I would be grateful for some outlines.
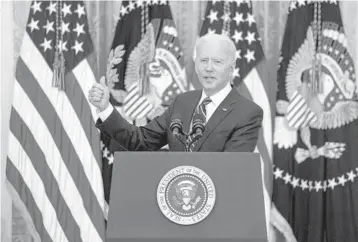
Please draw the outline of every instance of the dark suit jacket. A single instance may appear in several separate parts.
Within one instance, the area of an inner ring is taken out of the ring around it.
[[[254,151],[262,121],[263,116],[263,112],[261,108],[253,102],[240,95],[234,87],[231,91],[215,111],[207,123],[202,138],[198,140],[193,151],[220,152],[224,151],[237,152],[250,152]],[[158,150],[168,143],[170,151],[184,151],[184,145],[179,141],[175,139],[169,127],[173,117],[179,115],[183,122],[183,131],[188,132],[195,109],[201,97],[201,90],[187,92],[178,96],[162,115],[157,117],[145,126],[137,127],[130,124],[115,110],[112,113],[103,123],[99,118],[96,125],[98,128],[127,149],[133,151],[143,151]]]

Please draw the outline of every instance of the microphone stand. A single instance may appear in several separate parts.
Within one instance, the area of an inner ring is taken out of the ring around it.
[[[202,135],[196,135],[192,133],[187,133],[182,131],[181,133],[176,136],[177,140],[179,140],[184,146],[185,152],[190,152],[190,146],[199,139]],[[184,135],[184,139],[183,141],[183,137]],[[188,138],[192,137],[191,138],[191,139]]]
[[[182,120],[178,117],[173,119],[170,125],[170,130],[173,132],[173,136],[184,145],[185,152],[190,152],[190,146],[200,138],[202,137],[202,134],[204,130],[204,127],[205,123],[203,115],[198,114],[194,114],[193,121],[192,131],[187,133],[183,131]]]

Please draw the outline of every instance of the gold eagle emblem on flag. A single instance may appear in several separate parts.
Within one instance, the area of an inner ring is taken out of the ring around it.
[[[310,157],[314,159],[320,156],[325,156],[333,159],[337,159],[341,156],[345,149],[345,143],[326,142],[324,146],[318,148],[311,144],[310,139],[310,128],[322,130],[338,128],[353,121],[358,118],[358,95],[357,86],[354,80],[355,76],[352,60],[346,48],[347,44],[347,40],[344,33],[332,27],[335,23],[324,22],[322,32],[322,46],[321,50],[318,54],[322,62],[322,72],[320,78],[322,85],[322,91],[316,94],[311,91],[311,81],[313,57],[315,52],[315,43],[313,35],[312,27],[308,27],[306,38],[289,62],[286,74],[285,83],[286,92],[289,102],[281,100],[277,100],[277,112],[285,116],[276,118],[276,129],[274,137],[274,143],[281,147],[287,148],[292,147],[297,143],[297,130],[299,129],[302,140],[309,150],[297,149],[295,156],[297,162],[300,163]]]

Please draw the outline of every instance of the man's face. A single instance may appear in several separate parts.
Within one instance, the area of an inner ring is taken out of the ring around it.
[[[204,89],[208,95],[212,95],[216,93],[226,86],[230,81],[233,71],[233,67],[225,46],[222,46],[226,43],[223,41],[214,41],[208,40],[200,45],[197,50],[195,62],[196,71],[198,75],[200,81]]]

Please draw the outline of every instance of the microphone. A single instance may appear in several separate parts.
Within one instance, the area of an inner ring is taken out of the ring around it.
[[[205,119],[204,115],[203,115],[199,113],[195,113],[193,117],[193,122],[192,129],[194,136],[194,138],[198,139],[198,138],[202,137],[202,135],[205,129]]]
[[[176,118],[173,118],[171,123],[170,126],[170,130],[172,131],[173,135],[173,137],[177,138],[177,139],[181,140],[182,131],[183,127],[182,126],[182,122],[180,118],[178,117],[174,117]]]

